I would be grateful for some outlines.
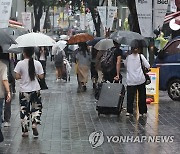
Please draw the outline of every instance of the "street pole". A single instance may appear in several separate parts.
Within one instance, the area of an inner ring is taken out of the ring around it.
[[[27,0],[25,0],[25,12],[27,11],[27,7],[26,9],[27,5]]]
[[[54,14],[55,16],[54,11],[54,0],[53,1],[53,33],[54,31]]]

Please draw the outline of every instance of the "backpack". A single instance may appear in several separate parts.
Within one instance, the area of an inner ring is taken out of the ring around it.
[[[110,72],[114,67],[114,49],[109,49],[111,50],[107,50],[103,55],[101,59],[101,67],[103,72]]]
[[[64,58],[62,51],[60,50],[58,50],[57,53],[54,58],[55,64],[59,64],[62,65],[63,63],[63,56]]]

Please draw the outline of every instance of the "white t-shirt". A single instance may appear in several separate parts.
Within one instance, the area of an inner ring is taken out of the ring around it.
[[[127,68],[127,85],[131,86],[135,85],[139,85],[144,83],[145,81],[145,77],[142,70],[141,63],[140,59],[139,54],[132,54],[128,56],[127,57],[125,61],[125,65]],[[144,56],[144,55],[141,54],[141,56],[142,62],[145,67],[149,69],[150,67],[150,65]]]
[[[5,92],[4,94],[5,91],[3,83],[3,80],[8,80],[7,73],[7,68],[6,64],[4,64],[0,59],[0,98],[4,98],[4,96]]]
[[[41,54],[40,52],[40,56],[39,60],[45,61],[45,52],[44,50]]]
[[[35,76],[35,80],[31,81],[29,76],[28,67],[29,59],[25,59],[23,60],[18,62],[14,70],[15,72],[20,74],[21,75],[20,84],[20,92],[29,92],[36,91],[40,90],[40,86],[36,77]],[[40,62],[36,60],[34,60],[34,62],[35,70],[36,74],[40,75],[44,73],[42,66]]]

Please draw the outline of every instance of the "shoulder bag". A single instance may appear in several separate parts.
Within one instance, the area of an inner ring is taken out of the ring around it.
[[[139,54],[141,65],[142,70],[146,80],[145,83],[147,85],[149,85],[151,83],[151,79],[149,75],[147,73],[150,71],[144,66],[143,65],[141,55]]]

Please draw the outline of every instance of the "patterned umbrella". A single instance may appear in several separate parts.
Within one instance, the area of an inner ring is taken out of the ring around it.
[[[77,44],[82,42],[86,42],[90,40],[93,40],[95,38],[93,36],[88,34],[89,33],[81,33],[77,34],[73,36],[68,40],[68,44]]]

